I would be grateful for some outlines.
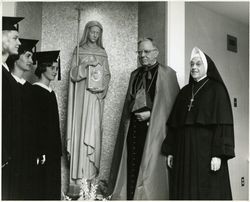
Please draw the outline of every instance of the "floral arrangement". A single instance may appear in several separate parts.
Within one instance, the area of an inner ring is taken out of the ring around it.
[[[90,181],[86,179],[82,179],[81,182],[80,192],[78,200],[82,201],[85,200],[91,201],[92,200],[104,200],[102,201],[110,200],[111,198],[111,196],[105,197],[107,198],[103,197],[105,194],[105,190],[107,186],[107,185],[106,181],[103,180],[99,181],[96,179],[94,179]],[[73,200],[73,199],[63,193],[63,200]]]
[[[96,180],[93,181],[93,183],[87,183],[89,182],[85,179],[82,179],[80,192],[80,196],[79,200],[95,200],[97,199],[97,195],[96,192],[98,187],[98,183],[97,185]]]

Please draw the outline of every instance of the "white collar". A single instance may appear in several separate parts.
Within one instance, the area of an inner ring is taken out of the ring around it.
[[[40,82],[37,82],[33,83],[33,85],[37,85],[49,91],[50,92],[52,92],[52,88],[51,88]]]
[[[207,77],[207,75],[205,75],[198,80],[195,82],[198,82]]]
[[[11,74],[17,82],[23,85],[25,84],[26,80],[22,78],[20,78],[15,75],[11,73]]]
[[[9,73],[9,68],[6,63],[2,63],[2,64],[6,69]]]

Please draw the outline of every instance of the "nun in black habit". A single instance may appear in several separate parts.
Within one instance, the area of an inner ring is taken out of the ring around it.
[[[54,92],[50,87],[50,82],[54,80],[58,73],[58,79],[60,79],[60,66],[59,51],[47,51],[45,52],[37,52],[34,59],[38,61],[37,67],[35,71],[36,76],[39,78],[39,81],[33,84],[33,93],[36,105],[35,109],[36,113],[38,139],[38,149],[39,153],[42,157],[39,162],[39,177],[38,181],[39,185],[38,198],[44,200],[61,200],[61,158],[62,152],[61,139],[59,117],[58,106],[56,96]]]
[[[234,149],[234,139],[233,116],[229,95],[226,87],[213,61],[196,46],[192,51],[191,58],[191,67],[189,83],[181,90],[177,98],[167,123],[168,127],[167,135],[162,146],[162,151],[167,157],[167,165],[171,168],[170,199],[179,200],[232,200],[232,198],[227,161],[235,156]]]

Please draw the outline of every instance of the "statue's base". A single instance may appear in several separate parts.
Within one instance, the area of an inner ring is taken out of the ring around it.
[[[80,185],[73,184],[75,185],[70,184],[72,185],[69,185],[69,187],[67,195],[68,196],[74,200],[78,199],[80,196]]]

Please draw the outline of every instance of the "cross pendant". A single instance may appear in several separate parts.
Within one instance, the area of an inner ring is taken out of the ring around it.
[[[190,111],[193,106],[193,104],[192,104],[194,100],[192,97],[190,100],[190,104],[188,106],[188,111]]]

